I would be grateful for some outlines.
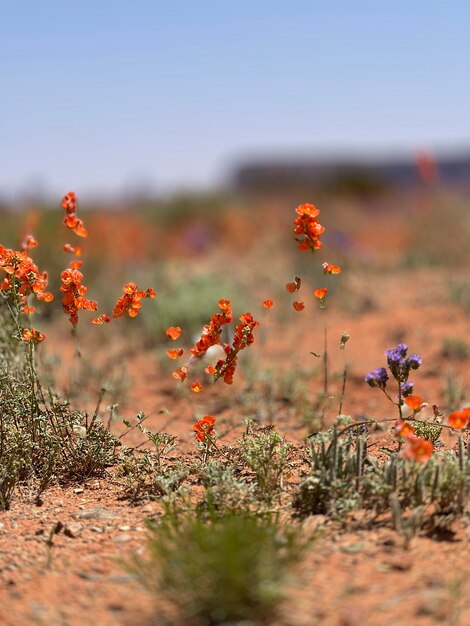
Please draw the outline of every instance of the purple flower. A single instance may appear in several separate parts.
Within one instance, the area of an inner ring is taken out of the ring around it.
[[[406,396],[412,395],[414,387],[414,383],[411,381],[406,381],[408,382],[401,383],[400,388],[401,386],[401,394],[403,398],[408,397]]]
[[[419,366],[422,365],[422,358],[417,354],[412,354],[406,359],[405,364],[408,369],[418,369]]]
[[[368,373],[365,377],[365,381],[369,386],[374,387],[378,387],[384,389],[386,385],[387,379],[388,381],[388,376],[387,372],[385,368],[381,367],[374,370]]]

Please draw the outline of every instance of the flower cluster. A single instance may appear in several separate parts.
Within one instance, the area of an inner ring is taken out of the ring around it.
[[[218,361],[215,367],[214,381],[222,377],[226,384],[232,384],[238,358],[238,353],[254,342],[253,330],[260,325],[254,318],[251,313],[247,312],[239,317],[241,323],[236,325],[232,345],[222,344],[227,357]]]
[[[365,377],[365,382],[371,387],[377,387],[381,389],[385,389],[387,381],[389,379],[387,371],[384,367],[380,367],[368,373]]]
[[[230,301],[221,299],[218,303],[220,311],[212,316],[209,323],[204,326],[201,336],[190,351],[192,356],[188,364],[173,371],[172,375],[176,380],[183,381],[188,377],[190,363],[195,359],[200,359],[214,346],[219,346],[225,354],[225,358],[220,358],[214,366],[210,365],[205,368],[205,372],[213,377],[214,382],[222,378],[226,384],[232,384],[236,369],[239,352],[254,342],[253,330],[260,324],[254,318],[252,314],[248,312],[240,316],[240,323],[236,325],[233,340],[231,344],[220,341],[224,326],[231,323],[233,318]],[[180,327],[170,327],[165,333],[172,339],[178,338],[181,332]],[[183,353],[183,348],[167,350],[168,356],[173,359],[179,358]],[[195,393],[200,393],[204,387],[198,380],[191,385],[191,390]]]
[[[45,334],[34,329],[35,328],[28,329],[24,328],[20,339],[25,342],[29,342],[37,344],[41,342],[45,339],[46,335]]]
[[[39,301],[49,302],[53,300],[53,295],[46,291],[48,282],[46,272],[41,273],[33,261],[26,252],[7,249],[0,245],[0,269],[6,274],[0,284],[0,290],[9,294],[22,297],[21,304],[26,304],[25,300],[29,295],[34,294]]]
[[[211,416],[205,416],[197,421],[193,426],[193,430],[196,434],[196,439],[204,443],[208,443],[210,441],[210,437],[215,434],[214,425],[216,421],[215,417]]]
[[[220,343],[220,340],[223,326],[232,322],[232,312],[229,300],[219,300],[218,305],[221,312],[213,315],[210,320],[209,324],[205,325],[200,339],[196,342],[195,346],[190,350],[195,357],[200,357],[204,355],[210,347]]]
[[[142,306],[141,300],[145,298],[156,298],[156,293],[151,287],[145,291],[139,291],[136,284],[132,282],[129,282],[124,285],[122,289],[124,295],[118,298],[113,310],[112,317],[116,318],[120,317],[126,313],[132,318],[137,316]]]
[[[61,206],[65,209],[66,215],[64,219],[64,223],[66,227],[74,231],[76,235],[83,237],[87,237],[88,233],[83,224],[82,220],[78,218],[76,214],[77,208],[77,198],[75,192],[69,192],[62,198]]]
[[[66,269],[61,274],[61,278],[62,284],[59,290],[65,294],[62,298],[62,303],[64,311],[69,316],[69,320],[74,328],[78,322],[78,310],[84,309],[91,311],[97,311],[97,302],[84,297],[87,292],[88,288],[82,284],[83,275],[78,269]]]
[[[298,216],[294,221],[295,228],[293,232],[297,235],[302,235],[296,238],[298,245],[298,249],[303,251],[312,250],[312,252],[321,248],[322,244],[319,237],[326,230],[316,219],[320,212],[313,204],[306,203],[298,206],[295,210]]]
[[[408,347],[406,344],[398,344],[395,348],[385,351],[388,367],[392,375],[399,385],[399,395],[400,399],[412,395],[414,386],[412,381],[407,380],[411,370],[417,370],[422,363],[422,358],[415,353],[407,357]],[[382,367],[372,371],[366,375],[365,380],[371,387],[378,387],[384,390],[389,377],[386,369]]]

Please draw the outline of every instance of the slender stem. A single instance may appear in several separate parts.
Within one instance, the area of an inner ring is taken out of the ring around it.
[[[90,423],[87,428],[87,433],[90,433],[93,425],[97,418],[99,414],[100,407],[105,393],[106,393],[106,389],[102,388],[101,387],[99,394],[97,404],[91,420]]]
[[[343,357],[344,365],[342,381],[342,387],[339,406],[338,415],[342,414],[343,401],[344,401],[346,385],[347,377],[347,367],[346,360],[344,352],[343,353]]]
[[[401,419],[403,418],[402,413],[402,392],[401,383],[402,382],[398,381],[398,402],[399,418]]]
[[[327,330],[327,325],[325,321],[324,328],[324,352],[323,356],[324,366],[324,393],[326,397],[328,394],[328,353]]]

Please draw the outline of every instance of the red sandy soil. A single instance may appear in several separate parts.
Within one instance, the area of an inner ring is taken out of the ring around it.
[[[54,486],[43,493],[41,506],[34,505],[27,490],[15,496],[10,511],[0,514],[0,624],[6,626],[83,626],[91,621],[97,626],[144,626],[152,624],[183,625],[163,602],[150,596],[124,569],[121,562],[145,551],[145,520],[159,515],[159,503],[145,502],[135,506],[123,498],[122,479],[112,470],[104,477],[65,487]],[[451,541],[439,541],[417,535],[406,548],[400,535],[387,528],[341,532],[334,523],[320,516],[306,521],[306,529],[320,525],[324,532],[314,543],[292,581],[277,626],[379,626],[444,624],[463,625],[470,623],[470,565],[469,530],[461,523]],[[383,419],[395,416],[379,390],[368,388],[363,381],[365,372],[385,364],[384,350],[404,341],[423,357],[424,365],[414,374],[415,390],[430,404],[443,404],[443,383],[450,366],[468,382],[468,361],[450,361],[441,357],[442,337],[469,338],[469,317],[447,301],[447,273],[443,270],[422,270],[368,278],[357,290],[372,293],[375,306],[356,315],[332,308],[328,318],[332,375],[342,373],[342,353],[335,348],[343,329],[352,335],[346,349],[349,375],[343,413]],[[191,427],[194,417],[210,412],[218,416],[219,432],[227,430],[226,442],[234,441],[243,430],[242,419],[250,416],[237,399],[245,384],[241,371],[231,389],[216,387],[196,397],[174,392],[175,383],[167,373],[163,373],[154,350],[129,357],[128,368],[132,383],[120,410],[129,420],[140,410],[151,414],[146,424],[152,430],[162,429],[180,436],[183,451],[192,451]],[[271,314],[272,332],[261,336],[250,350],[257,364],[282,362],[285,367],[297,369],[316,365],[309,351],[322,351],[323,325],[311,302],[311,311],[291,312],[287,320],[276,320],[276,309],[262,313],[267,320]],[[275,424],[288,439],[300,443],[306,432],[288,407],[279,402],[275,408]],[[313,399],[321,388],[320,370],[309,385]],[[341,382],[333,376],[329,393],[338,396]],[[326,419],[333,420],[337,402],[335,398]],[[168,409],[170,414],[157,414],[157,409]],[[127,443],[135,444],[138,440],[134,435]],[[446,442],[451,447],[456,443],[451,439]]]

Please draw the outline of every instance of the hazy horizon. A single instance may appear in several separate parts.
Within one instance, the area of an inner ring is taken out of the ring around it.
[[[30,194],[58,195],[73,188],[82,196],[114,196],[140,189],[161,193],[187,188],[205,189],[224,182],[232,169],[244,161],[260,158],[320,158],[343,155],[412,155],[421,149],[434,153],[470,150],[470,87],[466,79],[470,74],[470,5],[462,1],[446,7],[440,2],[419,3],[399,2],[381,7],[369,0],[353,4],[336,0],[326,6],[301,0],[293,5],[262,0],[254,4],[230,5],[209,1],[199,3],[177,2],[165,6],[147,1],[83,2],[73,6],[54,0],[40,5],[29,0],[5,7],[1,38],[3,93],[0,103],[3,165],[0,169],[0,196],[13,198]]]

